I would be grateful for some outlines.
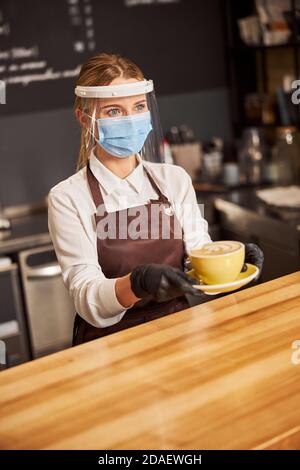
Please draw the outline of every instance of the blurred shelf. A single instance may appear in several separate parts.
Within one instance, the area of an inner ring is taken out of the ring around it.
[[[223,184],[212,183],[197,181],[193,181],[193,186],[196,191],[207,193],[226,193],[232,191],[247,189],[256,189],[268,187],[272,186],[273,184],[269,182],[264,182],[257,184],[246,184],[230,185],[230,186]]]
[[[300,47],[300,41],[292,41],[292,42],[281,44],[267,45],[263,44],[257,45],[249,45],[243,44],[231,46],[228,48],[233,51],[241,51],[250,50],[254,51],[257,50],[274,49],[287,48],[296,47]]]
[[[242,41],[239,30],[238,21],[242,18],[256,14],[255,3],[251,0],[240,2],[236,0],[227,0],[224,4],[224,20],[225,42],[227,44],[228,82],[232,128],[234,137],[240,138],[245,126],[249,127],[247,122],[246,97],[251,94],[263,94],[275,98],[271,105],[276,116],[276,122],[272,124],[266,124],[250,125],[254,127],[259,127],[272,130],[277,127],[277,122],[281,123],[281,118],[277,95],[274,92],[275,88],[282,86],[283,77],[286,73],[285,63],[280,57],[280,51],[283,56],[289,53],[289,60],[288,73],[296,78],[300,77],[300,40],[298,26],[296,19],[296,0],[291,1],[291,25],[288,20],[290,34],[286,42],[278,44],[267,44],[261,43],[254,45],[248,45]],[[295,114],[288,112],[290,121],[300,130],[300,107],[296,107]],[[268,50],[278,51],[271,60]],[[275,63],[277,72],[274,71]]]
[[[298,123],[293,123],[286,125],[284,125],[280,122],[264,124],[265,123],[259,123],[243,121],[238,124],[244,129],[245,128],[252,128],[271,129],[275,129],[279,127],[298,127]]]

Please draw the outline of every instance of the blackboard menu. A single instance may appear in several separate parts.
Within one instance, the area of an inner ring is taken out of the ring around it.
[[[119,53],[130,58],[141,67],[146,77],[154,80],[157,93],[162,94],[180,93],[222,86],[225,80],[223,57],[220,52],[222,48],[221,21],[218,0],[195,0],[0,0],[0,103],[0,115],[37,111],[72,106],[74,99],[74,85],[82,63],[90,57],[101,52],[110,52]]]

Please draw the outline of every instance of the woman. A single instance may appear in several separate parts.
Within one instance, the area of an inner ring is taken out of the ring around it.
[[[211,241],[207,228],[207,222],[202,218],[190,177],[181,167],[164,163],[160,159],[160,128],[152,81],[144,79],[142,72],[132,61],[113,54],[101,54],[90,59],[83,65],[78,78],[76,89],[75,113],[81,127],[81,144],[77,172],[51,189],[48,196],[49,210],[49,229],[62,271],[63,280],[71,295],[77,311],[74,328],[73,344],[79,344],[189,307],[185,294],[203,295],[191,285],[196,282],[184,273],[187,250]],[[260,262],[260,256],[252,256],[251,261]]]

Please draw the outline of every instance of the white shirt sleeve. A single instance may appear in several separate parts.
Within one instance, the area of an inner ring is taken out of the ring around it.
[[[212,241],[208,231],[208,223],[202,215],[200,210],[201,205],[197,202],[196,194],[192,182],[190,175],[181,167],[182,176],[181,174],[181,191],[182,191],[179,205],[180,205],[178,212],[180,221],[184,232],[184,241],[187,252],[192,249]]]
[[[92,243],[85,230],[69,195],[58,190],[51,190],[48,195],[48,227],[62,272],[63,281],[69,292],[77,312],[89,323],[96,327],[107,327],[120,321],[124,315],[127,309],[119,303],[115,291],[115,285],[116,279],[107,279],[99,266],[96,243]]]

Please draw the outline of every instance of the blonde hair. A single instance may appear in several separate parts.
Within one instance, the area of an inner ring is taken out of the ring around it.
[[[87,86],[101,86],[108,85],[116,78],[123,77],[127,79],[131,79],[144,80],[144,75],[138,66],[130,60],[117,54],[102,53],[91,58],[83,64],[77,79],[76,85]],[[82,125],[81,134],[80,149],[77,164],[76,172],[87,165],[89,155],[94,143],[92,140],[86,146],[85,134],[85,130]],[[74,110],[78,109],[78,108],[84,111],[84,100],[80,97],[76,96],[74,106]]]

